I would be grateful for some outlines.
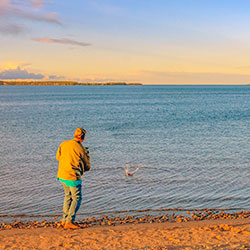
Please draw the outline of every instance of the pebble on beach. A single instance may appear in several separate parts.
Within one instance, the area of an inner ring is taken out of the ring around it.
[[[81,228],[85,228],[97,225],[102,226],[114,226],[124,224],[131,224],[154,223],[160,223],[169,222],[184,223],[190,221],[206,220],[227,219],[233,219],[250,218],[250,211],[244,211],[229,213],[223,211],[204,209],[206,210],[201,210],[187,211],[186,216],[182,214],[177,215],[173,213],[155,216],[143,214],[142,216],[137,216],[129,215],[122,217],[117,216],[115,217],[104,216],[102,217],[97,217],[85,218],[77,222]],[[57,221],[59,216],[55,216],[52,221],[44,220],[40,222],[38,221],[30,221],[24,222],[20,220],[13,220],[12,223],[0,223],[0,230],[17,229],[23,229],[46,228],[50,227],[55,228],[63,228],[63,227],[60,221]],[[222,228],[218,228],[218,230],[231,230],[226,225]]]

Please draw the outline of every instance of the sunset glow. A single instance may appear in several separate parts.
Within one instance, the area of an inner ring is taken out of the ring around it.
[[[77,0],[73,1],[51,0],[0,0],[0,80],[32,79],[43,80],[71,80],[83,82],[99,82],[114,81],[137,82],[148,84],[250,84],[250,65],[249,61],[250,41],[250,35],[248,31],[250,24],[249,14],[250,2],[241,0],[237,1],[229,0],[216,1],[184,0],[171,1],[167,0]]]

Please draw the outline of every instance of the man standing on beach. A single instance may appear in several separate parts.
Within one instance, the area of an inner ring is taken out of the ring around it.
[[[80,227],[74,223],[76,214],[81,205],[82,195],[81,188],[82,182],[81,177],[85,171],[89,171],[91,166],[90,163],[89,151],[80,144],[85,140],[86,131],[82,128],[77,128],[74,135],[74,139],[69,140],[62,142],[57,151],[56,157],[59,162],[58,172],[57,176],[58,180],[62,183],[64,189],[65,195],[63,207],[63,216],[62,223],[65,229],[79,229]]]

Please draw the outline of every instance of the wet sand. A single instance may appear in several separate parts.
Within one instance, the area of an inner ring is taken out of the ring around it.
[[[150,223],[136,224],[128,224],[112,226],[102,226],[96,225],[88,228],[84,228],[77,230],[66,230],[61,227],[55,228],[16,229],[4,230],[0,230],[0,249],[82,249],[86,250],[105,249],[132,249],[130,250],[149,249],[153,250],[174,249],[250,249],[250,218],[243,218],[241,219],[226,219],[179,222]]]

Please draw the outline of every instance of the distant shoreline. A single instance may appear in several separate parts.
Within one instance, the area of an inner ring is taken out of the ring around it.
[[[191,84],[193,83],[185,84],[180,84],[182,83],[176,84],[168,84],[170,83],[162,84],[146,84],[140,83],[112,82],[95,82],[91,83],[87,82],[67,81],[24,81],[4,80],[0,80],[0,86],[131,86],[136,85],[134,86],[149,85],[170,86],[203,86],[201,85],[208,86],[250,86],[250,84],[224,84],[226,83],[220,84],[208,84],[210,83],[204,84]]]
[[[89,86],[87,85],[100,86],[108,85],[112,86],[135,85],[143,85],[140,83],[133,83],[119,82],[115,82],[97,83],[84,83],[73,81],[0,81],[0,85],[9,86],[14,86],[19,85],[23,86],[27,85],[42,86]]]

